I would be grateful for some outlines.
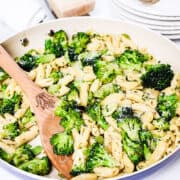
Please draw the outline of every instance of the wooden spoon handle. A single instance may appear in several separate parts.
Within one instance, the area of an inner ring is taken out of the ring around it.
[[[43,90],[33,83],[32,80],[29,79],[27,75],[17,64],[14,60],[6,51],[2,46],[1,44],[0,46],[0,67],[1,67],[15,80],[25,93],[28,97],[31,100],[35,99],[35,97],[43,91]]]

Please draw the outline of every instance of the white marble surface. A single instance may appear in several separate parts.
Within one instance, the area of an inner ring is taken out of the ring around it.
[[[170,160],[165,162],[164,164],[157,168],[152,171],[152,170],[147,173],[141,175],[133,178],[128,178],[128,180],[171,180],[169,179],[175,180],[179,180],[180,160],[180,152]],[[97,0],[97,3],[95,9],[92,13],[90,13],[91,16],[110,17],[110,18],[114,17],[112,14],[110,7],[110,0]],[[0,179],[13,180],[30,180],[30,178],[25,177],[18,174],[13,171],[11,171],[7,169],[3,166],[1,166],[0,169]],[[6,36],[7,36],[7,33],[1,24],[0,25],[0,39],[1,39]],[[180,40],[178,40],[174,42],[180,47]],[[3,5],[3,2],[4,1],[0,0],[1,5],[1,9]],[[0,15],[0,20],[1,18],[1,13]]]

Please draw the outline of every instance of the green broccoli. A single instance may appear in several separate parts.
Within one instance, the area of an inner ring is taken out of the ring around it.
[[[136,142],[140,141],[139,137],[139,133],[141,130],[142,124],[139,118],[135,117],[127,117],[125,118],[120,121],[118,121],[118,127],[119,127],[124,131],[126,132],[129,138],[133,141],[138,141]]]
[[[150,156],[155,149],[157,144],[157,140],[155,139],[150,131],[146,130],[141,130],[140,132],[140,136],[141,142],[143,145],[145,159],[148,160]]]
[[[112,82],[112,81],[116,76],[116,75],[120,73],[119,67],[118,67],[116,63],[112,62],[102,61],[103,60],[99,60],[95,62],[93,66],[93,70],[97,78],[103,83],[107,83]]]
[[[5,80],[9,77],[7,73],[1,68],[0,69],[0,82]]]
[[[32,50],[31,50],[25,54],[17,60],[18,65],[24,70],[29,72],[30,71],[36,67],[37,66],[36,61],[38,57],[38,55],[33,53],[35,52]]]
[[[99,102],[95,102],[94,104],[88,106],[87,111],[88,115],[92,118],[92,120],[96,121],[98,125],[102,128],[106,130],[109,126],[104,117],[103,116],[101,107]]]
[[[19,94],[15,93],[12,97],[13,98],[4,98],[1,100],[0,101],[1,105],[0,103],[0,115],[2,115],[6,113],[9,113],[13,115],[15,112],[19,107],[21,103],[22,98]]]
[[[133,117],[133,113],[134,115],[132,108],[130,107],[122,107],[118,109],[112,114],[112,117],[118,121],[119,122],[123,119],[129,117]]]
[[[23,129],[27,123],[35,121],[35,117],[33,113],[31,112],[30,107],[25,113],[23,117],[22,118],[18,120],[18,123],[20,127],[20,129]]]
[[[20,131],[19,126],[17,122],[13,122],[6,125],[4,125],[2,130],[1,134],[0,134],[3,139],[7,139],[14,140],[14,138],[18,136],[20,133]]]
[[[122,136],[123,148],[124,150],[127,154],[129,158],[134,164],[138,164],[140,161],[144,160],[144,150],[142,144],[139,142],[135,142],[133,141],[129,138],[127,133],[123,130],[121,132]]]
[[[76,176],[80,174],[85,173],[87,172],[86,167],[84,164],[78,164],[80,165],[73,166],[72,169],[70,173],[72,176]]]
[[[13,155],[12,160],[12,164],[16,166],[18,166],[26,162],[28,162],[34,158],[35,158],[35,154],[33,153],[31,145],[27,144],[23,145],[21,147],[17,148],[14,154]]]
[[[7,153],[6,151],[1,148],[0,149],[0,158],[10,163],[11,161],[12,155]]]
[[[77,128],[75,129],[80,130],[81,127],[84,123],[83,119],[81,117],[81,113],[79,108],[78,107],[76,102],[74,101],[69,101],[66,99],[61,99],[57,107],[56,108],[55,113],[56,115],[61,117],[60,125],[64,128],[67,133],[71,133],[71,131],[73,128]]]
[[[88,65],[93,66],[94,65],[96,61],[97,61],[101,58],[101,54],[97,52],[91,51],[93,52],[87,52],[81,53],[78,57],[79,60],[81,60],[83,66],[90,66]]]
[[[154,119],[152,122],[152,123],[157,129],[165,131],[168,131],[170,127],[170,125],[169,120],[168,122],[165,118],[161,117],[163,118]]]
[[[114,167],[118,164],[117,163],[109,153],[108,155],[108,153],[103,146],[103,145],[96,142],[97,143],[95,143],[90,147],[87,158],[86,163],[86,168],[88,172],[92,172],[94,168],[99,167]]]
[[[22,164],[17,168],[19,168],[23,170],[34,174],[40,175],[44,176],[42,175],[46,175],[50,173],[52,166],[48,158],[49,157],[44,156],[46,157],[42,157],[41,159],[39,158],[35,158],[32,160],[26,162]]]
[[[49,78],[52,78],[55,84],[56,83],[60,80],[58,79],[60,79],[64,76],[63,75],[60,71],[53,71],[49,76]]]
[[[78,32],[78,33],[73,35],[72,37],[72,41],[71,39],[68,50],[68,54],[70,61],[74,61],[78,60],[78,55],[84,51],[87,45],[90,41],[90,36],[86,33],[82,32]]]
[[[149,56],[147,54],[143,54],[137,50],[127,49],[120,55],[121,56],[116,57],[116,61],[121,68],[125,69],[129,69],[129,68],[131,69],[140,70],[141,67],[144,62],[148,60]]]
[[[35,63],[37,64],[35,65],[41,64],[50,63],[51,62],[56,58],[54,54],[42,54],[44,55],[39,55],[37,58]]]
[[[170,86],[172,80],[174,76],[174,74],[172,70],[170,65],[168,64],[156,64],[158,65],[153,65],[147,68],[147,70],[141,77],[141,79],[143,87],[148,88],[154,88],[156,90],[160,90],[160,91]]]
[[[100,99],[104,98],[109,95],[113,93],[119,92],[120,88],[118,85],[111,83],[107,83],[109,84],[105,84],[98,89],[94,95],[94,97],[98,98],[102,98]]]
[[[45,53],[48,54],[53,54],[57,57],[60,57],[64,55],[66,50],[67,50],[68,42],[68,37],[65,31],[61,30],[54,32],[51,38],[46,40],[45,43]]]
[[[160,94],[158,98],[157,110],[161,117],[162,117],[168,121],[169,121],[175,116],[176,112],[177,105],[178,99],[176,95],[176,94],[169,95],[161,94]]]
[[[73,139],[71,135],[70,135],[65,132],[63,132],[55,134],[51,137],[50,142],[53,147],[53,150],[55,154],[60,155],[69,155],[73,153],[74,149],[73,143]]]
[[[50,94],[58,96],[58,93],[61,87],[61,85],[59,84],[54,84],[48,87],[48,91]]]

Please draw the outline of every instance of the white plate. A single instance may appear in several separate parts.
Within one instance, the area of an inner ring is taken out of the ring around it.
[[[117,1],[118,5],[122,8],[129,12],[130,13],[135,14],[133,15],[138,15],[138,16],[150,19],[157,20],[166,20],[164,21],[168,20],[175,21],[180,20],[180,16],[159,16],[145,13],[138,11],[134,9],[130,8],[122,3],[122,1]]]
[[[130,19],[134,20],[143,24],[153,25],[160,26],[176,27],[179,26],[180,28],[180,21],[172,21],[156,20],[150,19],[138,16],[139,15],[135,15],[131,13],[126,10],[121,6],[118,4],[118,0],[113,0],[113,2],[117,7],[118,5],[119,11],[119,13],[123,14]]]
[[[134,42],[140,47],[144,47],[148,48],[148,51],[163,63],[170,63],[175,71],[180,71],[179,61],[180,55],[180,51],[174,43],[152,31],[132,23],[128,23],[116,20],[104,19],[98,18],[82,17],[77,18],[63,18],[46,23],[38,25],[32,28],[30,28],[10,38],[2,43],[2,44],[13,57],[20,56],[32,48],[42,48],[44,44],[44,41],[47,36],[48,32],[52,29],[56,30],[63,29],[70,35],[79,31],[87,31],[92,30],[98,33],[125,33],[129,34]],[[163,161],[168,161],[168,157],[172,157],[178,150],[177,148],[176,150],[158,162],[145,169],[132,173],[128,175],[121,176],[119,177],[109,178],[109,180],[113,180],[122,179],[126,177],[134,176],[138,176],[146,172],[151,171],[156,167],[154,166],[160,166]],[[0,162],[4,164],[7,168],[12,170],[17,173],[21,173],[34,179],[38,179],[45,180],[56,178],[55,171],[52,171],[51,176],[42,177],[31,174],[18,169],[6,163],[1,159]],[[29,46],[25,47],[21,45],[21,39],[26,38],[30,41]],[[40,144],[39,138],[32,143],[36,144]]]
[[[123,5],[140,12],[143,13],[152,15],[169,17],[175,17],[179,16],[180,18],[180,8],[179,10],[180,5],[180,1],[178,0],[161,0],[158,2],[153,4],[145,3],[141,2],[143,1],[137,0],[117,0],[123,4]]]

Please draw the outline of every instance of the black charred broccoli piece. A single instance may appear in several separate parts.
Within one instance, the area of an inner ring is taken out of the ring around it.
[[[96,121],[98,125],[102,128],[106,130],[109,126],[104,117],[102,113],[102,109],[99,102],[95,102],[94,104],[88,106],[87,111],[88,115],[92,118],[92,120]]]
[[[87,33],[83,32],[78,32],[78,33],[73,35],[68,48],[68,54],[70,61],[77,61],[78,59],[78,55],[83,52],[86,48],[87,45],[90,41],[90,37]]]
[[[148,88],[152,88],[160,91],[170,86],[172,80],[174,76],[174,73],[169,64],[156,64],[158,65],[153,65],[147,68],[147,70],[141,77],[141,79],[143,87]]]
[[[45,53],[48,54],[53,54],[57,57],[60,57],[64,55],[66,50],[67,50],[68,42],[68,37],[65,31],[61,30],[54,32],[50,39],[47,39],[45,42]]]
[[[147,54],[143,54],[137,50],[127,49],[120,55],[121,56],[116,57],[116,61],[121,68],[126,69],[133,69],[140,70],[141,67],[143,63],[149,59],[149,56]]]
[[[19,168],[25,171],[38,175],[43,175],[41,176],[49,174],[52,168],[51,162],[49,161],[48,157],[44,156],[46,157],[39,158],[35,158],[22,164],[17,168]]]
[[[105,149],[103,145],[96,142],[97,143],[95,143],[90,147],[87,158],[86,163],[86,168],[88,172],[92,172],[94,168],[99,167],[114,167],[118,164],[117,163],[109,153],[108,155],[108,153]]]
[[[60,155],[69,155],[73,153],[74,149],[73,143],[73,139],[72,136],[64,132],[60,133],[58,133],[53,135],[50,140],[51,145],[53,146],[53,150],[55,154]]]

